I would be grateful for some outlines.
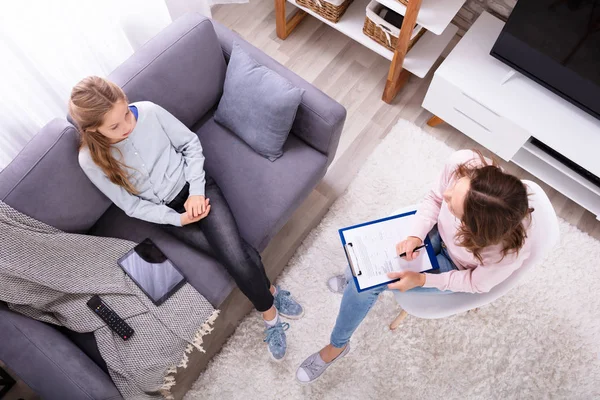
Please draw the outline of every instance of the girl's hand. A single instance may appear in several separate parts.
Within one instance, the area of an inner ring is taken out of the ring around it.
[[[389,284],[388,287],[390,289],[400,290],[402,293],[415,287],[420,287],[424,285],[426,278],[425,274],[411,271],[400,271],[398,272],[392,272],[387,274],[388,277],[392,279],[400,279],[400,281]]]
[[[197,196],[190,196],[187,200],[184,205],[186,211],[189,219],[193,219],[199,216],[205,212],[206,205],[206,201],[204,196],[200,196],[196,195]]]
[[[399,242],[396,246],[396,254],[399,255],[406,252],[406,256],[404,257],[407,261],[411,261],[418,257],[420,253],[417,251],[413,253],[414,249],[422,244],[422,240],[417,237],[409,236],[405,241]]]
[[[204,218],[209,214],[211,207],[210,203],[210,199],[206,199],[204,203],[205,209],[203,213],[196,217],[189,218],[189,212],[187,212],[180,214],[181,221],[181,225],[184,226],[193,223],[197,222]]]

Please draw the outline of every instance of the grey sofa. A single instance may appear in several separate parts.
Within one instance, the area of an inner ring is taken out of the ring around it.
[[[324,175],[335,154],[346,115],[342,106],[219,24],[196,14],[190,14],[179,19],[150,41],[108,77],[122,86],[131,101],[150,100],[163,106],[199,135],[206,157],[205,167],[221,187],[231,207],[243,237],[260,251],[264,250],[296,209],[307,197]],[[181,396],[251,307],[224,270],[210,255],[202,254],[163,232],[158,226],[128,217],[95,188],[79,168],[77,161],[78,133],[66,119],[55,119],[46,125],[8,166],[0,172],[0,199],[21,212],[68,232],[124,238],[139,242],[147,237],[151,237],[182,270],[190,283],[222,312],[214,331],[205,342],[207,353],[190,362],[193,366],[178,382]],[[44,399],[121,399],[109,377],[91,334],[78,334],[33,320],[9,311],[5,304],[0,304],[0,359]],[[257,60],[306,90],[282,157],[273,163],[261,157],[229,131],[214,122],[212,116],[221,95],[227,63],[234,39]],[[280,271],[281,267],[266,265],[272,280]]]

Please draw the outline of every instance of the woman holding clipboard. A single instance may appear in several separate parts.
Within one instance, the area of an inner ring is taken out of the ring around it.
[[[405,291],[412,290],[427,291],[441,295],[454,292],[480,293],[487,292],[510,276],[529,256],[532,243],[527,239],[533,210],[529,205],[526,186],[515,176],[505,173],[496,163],[484,158],[480,152],[462,149],[451,156],[434,187],[427,195],[417,211],[412,235],[397,244],[396,249],[398,255],[404,254],[408,261],[416,259],[420,254],[417,248],[422,245],[427,234],[430,238],[440,267],[435,273],[420,273],[408,271],[390,273],[388,277],[401,280],[385,286],[377,287],[359,293],[354,284],[347,284],[351,275],[333,277],[328,282],[329,289],[344,294],[329,344],[306,359],[297,370],[296,376],[299,383],[308,384],[320,377],[328,367],[348,353],[350,348],[350,338],[374,304],[380,293],[387,289]]]

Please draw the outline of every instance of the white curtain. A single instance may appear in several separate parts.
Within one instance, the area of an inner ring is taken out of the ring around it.
[[[106,76],[144,43],[172,21],[164,0],[61,0],[57,1],[41,0],[3,0],[0,4],[0,169],[4,168],[38,130],[50,120],[57,117],[65,117],[68,99],[72,86],[85,76],[92,75]]]
[[[208,17],[212,18],[212,15],[210,7],[213,0],[165,0],[171,15],[172,19],[175,20],[185,13],[193,12],[197,12]],[[229,1],[227,0],[215,0],[218,1]]]
[[[197,12],[208,17],[212,18],[212,15],[210,7],[213,5],[222,4],[231,4],[248,3],[250,0],[165,0],[173,20],[186,13],[191,12]]]

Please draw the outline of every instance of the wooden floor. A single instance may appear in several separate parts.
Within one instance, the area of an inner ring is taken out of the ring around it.
[[[427,127],[426,122],[432,115],[420,107],[433,74],[421,80],[413,76],[391,106],[384,103],[381,98],[390,62],[309,15],[285,41],[276,37],[275,26],[274,2],[270,0],[253,0],[248,4],[224,5],[213,7],[213,17],[296,73],[322,90],[347,108],[348,116],[335,160],[323,181],[300,209],[301,221],[285,228],[295,240],[290,239],[287,243],[297,242],[316,225],[334,200],[344,191],[368,156],[388,133],[399,119],[408,120],[425,129],[427,133],[443,141],[453,148],[481,148],[472,140],[445,123],[435,128]],[[520,177],[537,181],[546,190],[559,216],[594,237],[600,239],[600,223],[595,216],[515,165],[503,162],[504,168]],[[278,260],[286,259],[287,254],[279,254]],[[282,251],[280,246],[276,252]]]

